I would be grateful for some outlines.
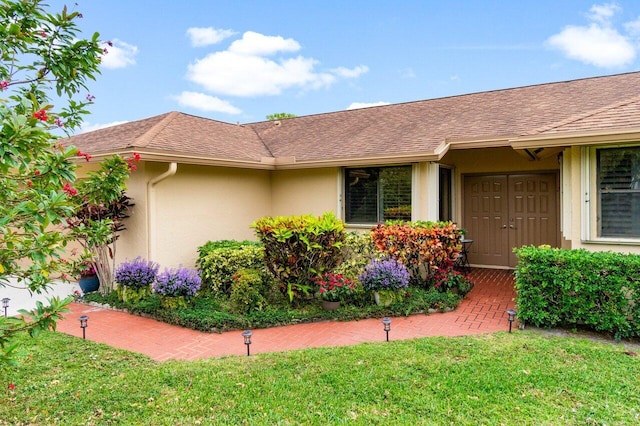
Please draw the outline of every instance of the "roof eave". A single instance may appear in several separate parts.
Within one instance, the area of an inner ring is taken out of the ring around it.
[[[447,138],[446,143],[451,150],[475,149],[478,148],[492,148],[510,146],[510,139],[517,135],[502,135],[504,136],[495,137],[465,138]]]
[[[422,162],[437,161],[442,157],[434,153],[417,153],[395,155],[387,155],[334,159],[308,160],[298,161],[294,159],[289,162],[280,162],[275,165],[275,170],[307,169],[312,168],[341,167],[349,167],[370,166],[374,165],[379,166],[401,164]]]
[[[623,128],[607,130],[578,131],[552,132],[541,134],[522,136],[514,138],[509,141],[510,145],[513,149],[524,149],[554,147],[587,145],[608,144],[617,143],[622,144],[640,141],[640,127],[634,127],[632,128]]]
[[[252,169],[273,170],[274,166],[270,162],[211,157],[199,155],[180,154],[165,152],[158,152],[148,151],[144,149],[124,149],[112,151],[92,154],[92,160],[98,161],[116,155],[125,157],[131,155],[135,152],[138,153],[143,161],[168,163],[173,162],[184,164],[201,165]],[[81,157],[78,157],[78,161],[85,160]]]

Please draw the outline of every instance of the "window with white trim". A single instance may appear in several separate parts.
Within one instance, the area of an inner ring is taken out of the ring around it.
[[[350,168],[345,169],[345,218],[347,223],[358,224],[370,224],[381,223],[387,220],[411,220],[412,192],[411,184],[412,180],[412,166]]]
[[[634,147],[610,148],[596,149],[597,226],[597,236],[601,238],[624,239],[640,239],[640,146]]]

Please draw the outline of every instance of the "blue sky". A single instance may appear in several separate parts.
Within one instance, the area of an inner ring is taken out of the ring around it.
[[[457,0],[437,1],[329,1],[156,0],[152,2],[111,0],[79,0],[75,3],[49,0],[53,12],[66,3],[83,14],[80,24],[87,37],[94,31],[113,43],[103,60],[101,77],[90,88],[96,98],[85,126],[85,131],[111,124],[146,118],[174,110],[227,122],[261,122],[269,113],[286,112],[305,115],[342,110],[359,106],[412,101],[482,91],[634,71],[640,69],[640,1],[599,2],[574,0],[488,1]]]

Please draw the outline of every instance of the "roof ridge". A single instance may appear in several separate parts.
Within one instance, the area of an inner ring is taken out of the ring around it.
[[[348,113],[349,112],[354,113],[369,109],[390,109],[394,107],[424,103],[435,101],[446,100],[454,98],[462,98],[472,96],[488,94],[503,93],[523,90],[535,88],[557,86],[581,82],[622,77],[640,73],[640,71],[630,71],[628,72],[587,77],[575,78],[566,80],[526,84],[521,86],[496,88],[465,93],[454,94],[437,97],[405,101],[383,105],[379,105],[363,108],[347,109],[314,113],[290,118],[290,120],[299,121],[302,119],[320,116]],[[244,125],[250,126],[268,123],[270,120],[264,120],[244,123]]]
[[[270,148],[265,141],[262,136],[257,130],[254,126],[247,126],[245,127],[251,129],[252,132],[256,134],[257,137],[269,154],[272,158],[275,158],[275,156]]]
[[[569,117],[560,121],[538,128],[526,133],[526,135],[534,135],[550,131],[557,128],[597,115],[604,112],[608,111],[640,101],[640,95],[637,95],[630,98],[602,107]]]
[[[145,147],[165,128],[176,118],[182,113],[175,111],[171,111],[161,120],[140,136],[134,141],[134,145],[138,147]]]

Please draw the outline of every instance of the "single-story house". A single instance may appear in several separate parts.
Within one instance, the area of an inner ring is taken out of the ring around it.
[[[537,85],[294,118],[245,124],[232,124],[174,112],[74,136],[70,142],[97,158],[115,154],[141,153],[142,161],[128,183],[128,194],[135,199],[135,209],[118,244],[118,260],[142,256],[166,266],[194,266],[197,247],[209,240],[255,238],[250,223],[263,216],[334,213],[352,229],[367,229],[387,219],[453,220],[466,230],[466,238],[473,240],[468,259],[477,267],[512,268],[517,262],[511,248],[531,244],[640,253],[640,72]]]

